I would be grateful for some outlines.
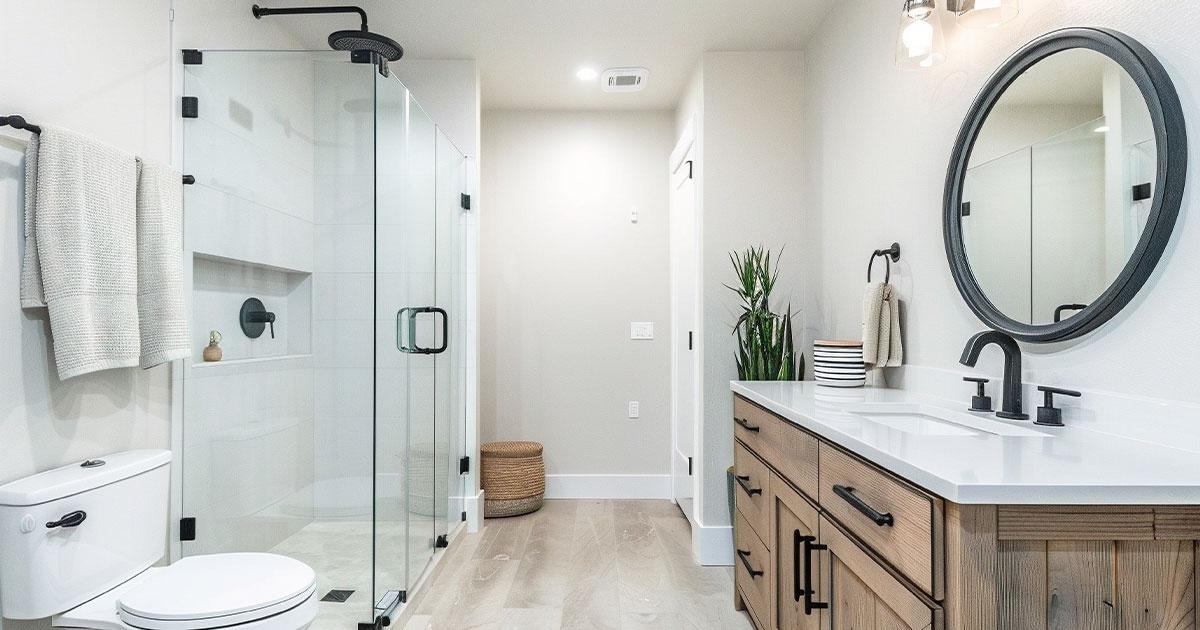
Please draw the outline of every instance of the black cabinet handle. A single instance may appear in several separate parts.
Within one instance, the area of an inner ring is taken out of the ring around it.
[[[830,604],[826,602],[817,602],[813,600],[814,592],[812,584],[812,553],[815,551],[822,551],[828,549],[827,545],[815,543],[816,538],[813,536],[803,536],[801,539],[804,545],[805,564],[804,585],[803,590],[805,614],[807,616],[811,615],[813,610],[828,609]]]
[[[46,523],[46,528],[71,528],[79,526],[86,518],[86,512],[82,511],[75,511],[65,515],[56,521]]]
[[[753,569],[748,559],[752,552],[738,549],[736,552],[738,557],[749,573],[752,579],[756,579],[758,577],[763,575],[764,571]]]
[[[800,569],[802,549],[804,548],[805,537],[801,535],[800,530],[794,530],[793,543],[793,589],[794,601],[799,602],[806,592],[806,589],[801,587],[801,582]]]
[[[747,494],[747,495],[752,497],[757,494],[762,494],[762,488],[752,488],[749,483],[750,476],[746,476],[734,475],[737,482]]]
[[[874,522],[877,526],[890,526],[894,525],[894,517],[889,513],[880,513],[854,494],[854,488],[840,485],[834,485],[832,491]]]
[[[751,425],[747,420],[740,418],[735,417],[734,421],[745,429],[752,432],[756,433],[760,431],[760,426]]]

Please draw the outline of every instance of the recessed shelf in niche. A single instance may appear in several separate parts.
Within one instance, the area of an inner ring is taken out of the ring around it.
[[[194,367],[289,358],[310,355],[312,350],[312,277],[309,273],[197,253],[193,255],[192,326]],[[274,336],[266,335],[252,339],[243,334],[239,319],[241,306],[250,296],[261,300],[267,310],[275,313]],[[199,360],[212,330],[221,332],[223,361],[208,363]]]

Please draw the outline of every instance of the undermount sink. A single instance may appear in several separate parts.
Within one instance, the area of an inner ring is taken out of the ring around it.
[[[1030,437],[1043,438],[1051,435],[1033,429],[974,415],[916,403],[860,403],[843,407],[845,412],[862,417],[871,422],[906,433],[930,436],[972,436],[988,434],[1012,437]]]

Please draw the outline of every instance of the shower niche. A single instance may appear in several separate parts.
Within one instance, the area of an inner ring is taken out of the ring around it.
[[[337,52],[203,51],[202,63],[184,66],[183,94],[198,97],[197,117],[183,121],[184,168],[197,178],[185,196],[185,248],[190,251],[191,311],[197,351],[208,343],[209,330],[220,330],[225,358],[219,363],[189,362],[183,371],[181,518],[196,518],[195,539],[179,543],[178,555],[231,551],[270,551],[308,562],[318,573],[318,589],[355,591],[344,603],[322,603],[314,629],[375,620],[395,601],[403,601],[431,565],[437,541],[459,527],[469,486],[457,463],[466,455],[468,290],[467,250],[474,219],[461,201],[467,190],[467,160],[396,77]],[[240,312],[249,297],[274,314],[273,327],[254,339],[242,333]],[[445,321],[425,317],[412,328],[397,325],[402,313],[419,309],[445,311]],[[420,336],[423,347],[445,348],[437,353],[408,353],[399,334]]]

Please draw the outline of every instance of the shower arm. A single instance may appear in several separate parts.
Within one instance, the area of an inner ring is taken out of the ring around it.
[[[361,19],[361,31],[368,31],[368,20],[366,12],[361,7],[347,5],[322,7],[297,7],[275,8],[261,7],[255,3],[252,8],[252,13],[256,19],[260,19],[264,16],[277,15],[299,15],[345,13],[357,13]]]

